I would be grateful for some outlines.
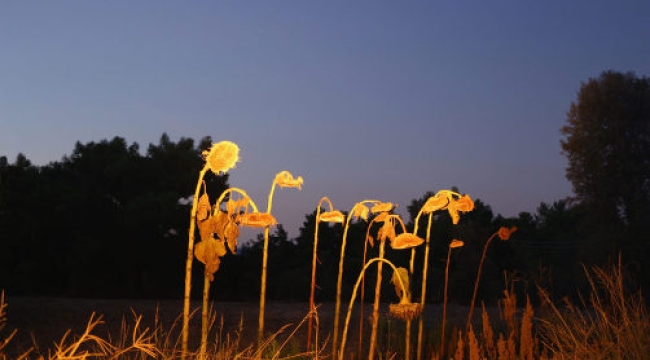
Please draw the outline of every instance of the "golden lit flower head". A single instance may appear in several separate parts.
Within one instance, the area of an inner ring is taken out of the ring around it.
[[[464,246],[464,242],[462,240],[454,239],[453,239],[449,246],[451,249],[455,248],[459,248]]]
[[[235,143],[228,141],[221,141],[221,142],[213,144],[209,151],[203,151],[202,153],[208,167],[214,174],[219,175],[222,173],[226,173],[229,169],[234,168],[236,163],[239,161],[239,148]]]
[[[510,236],[517,230],[517,227],[516,226],[509,228],[505,227],[501,227],[498,231],[498,235],[501,240],[506,241],[504,240],[509,240]]]
[[[336,210],[334,211],[328,211],[320,213],[320,216],[319,221],[323,222],[342,223],[344,222],[345,217],[341,211]]]
[[[238,223],[244,226],[261,228],[265,228],[276,224],[276,220],[273,215],[267,213],[254,212],[243,214],[237,217]]]
[[[465,194],[456,201],[457,205],[457,210],[463,212],[469,212],[473,210],[474,208],[474,203],[471,199],[468,194]]]
[[[428,214],[435,211],[445,209],[450,202],[449,198],[445,196],[441,196],[437,193],[435,196],[429,197],[423,206],[421,210],[423,214]]]
[[[300,190],[303,183],[303,179],[301,175],[294,179],[293,175],[287,171],[282,171],[276,175],[275,179],[275,183],[282,188],[287,187],[292,188],[296,188]]]
[[[464,195],[457,200],[453,200],[448,204],[447,209],[452,219],[452,223],[455,225],[459,223],[460,217],[459,212],[468,212],[474,210],[474,203],[468,195]]]
[[[395,237],[391,242],[391,247],[397,250],[406,249],[421,245],[425,240],[411,233],[402,233]]]
[[[388,212],[392,210],[394,206],[391,202],[381,202],[377,203],[372,207],[371,212],[374,214],[382,212]]]
[[[353,218],[359,219],[359,218],[364,220],[366,221],[368,220],[369,210],[367,206],[361,202],[356,204],[355,205],[352,210],[350,216]]]
[[[389,304],[389,314],[394,317],[405,321],[412,320],[418,317],[422,312],[423,308],[421,304],[417,303],[412,303],[408,300],[404,300],[397,304]]]

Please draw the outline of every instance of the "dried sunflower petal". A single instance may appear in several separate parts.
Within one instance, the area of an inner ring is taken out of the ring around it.
[[[201,221],[207,218],[209,215],[211,207],[208,195],[205,192],[203,195],[199,197],[197,204],[197,221]]]

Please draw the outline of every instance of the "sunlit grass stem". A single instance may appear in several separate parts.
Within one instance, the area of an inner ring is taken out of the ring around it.
[[[492,240],[496,237],[498,233],[494,232],[486,242],[484,246],[481,258],[479,263],[477,275],[475,281],[472,298],[471,299],[468,317],[466,324],[465,329],[468,330],[472,320],[474,308],[475,306],[475,302],[477,295],[479,284],[481,278],[482,270],[488,247]]]

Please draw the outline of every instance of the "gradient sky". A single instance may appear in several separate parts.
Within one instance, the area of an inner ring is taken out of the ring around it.
[[[15,1],[0,2],[0,153],[13,162],[20,151],[36,165],[44,165],[71,153],[77,140],[83,143],[120,136],[144,150],[166,132],[174,142],[183,137],[235,141],[241,148],[241,162],[231,172],[230,185],[244,188],[263,209],[275,174],[283,169],[306,178],[303,190],[277,189],[273,205],[274,213],[292,237],[322,196],[328,196],[339,210],[349,210],[354,203],[367,198],[395,202],[404,215],[408,204],[425,193],[455,186],[490,205],[496,215],[515,216],[521,211],[535,212],[541,202],[552,203],[573,193],[565,175],[566,159],[560,152],[560,128],[582,82],[610,69],[650,76],[650,1],[149,1]]]

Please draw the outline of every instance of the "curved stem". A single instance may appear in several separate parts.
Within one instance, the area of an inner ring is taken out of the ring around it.
[[[331,210],[333,206],[327,197],[323,197],[319,202],[316,213],[314,239],[312,259],[312,264],[311,283],[309,304],[310,306],[310,314],[308,322],[307,352],[309,351],[311,346],[312,328],[312,315],[315,309],[315,290],[316,274],[317,252],[319,230],[321,207],[323,201],[327,200],[329,203]]]
[[[494,233],[487,241],[484,246],[481,258],[475,283],[472,297],[466,326],[466,330],[469,330],[470,323],[473,316],[473,311],[475,306],[475,302],[477,294],[479,283],[481,276],[482,269],[488,247],[491,241],[495,238],[498,233]]]
[[[193,203],[190,215],[190,221],[188,235],[188,243],[185,278],[184,301],[183,313],[182,336],[182,356],[183,360],[188,351],[189,331],[189,321],[190,305],[191,287],[192,267],[193,259],[194,237],[196,222],[197,205],[202,182],[206,172],[210,168],[207,163],[200,171],[194,194]]]
[[[338,353],[338,359],[343,360],[345,346],[347,335],[348,328],[352,310],[356,297],[357,292],[361,281],[364,276],[365,272],[369,267],[372,264],[376,262],[385,263],[389,265],[396,273],[397,269],[393,263],[386,259],[380,258],[374,258],[367,262],[362,269],[355,284],[353,288],[353,292],[350,300],[346,317],[342,338],[341,347]],[[398,280],[402,289],[402,294],[407,294],[407,289],[402,279],[398,276]]]
[[[216,202],[217,207],[223,202],[226,196],[227,195],[231,193],[238,193],[244,197],[249,199],[250,204],[253,209],[254,212],[258,212],[258,208],[254,202],[246,192],[242,189],[236,187],[232,187],[223,191],[220,195]]]

